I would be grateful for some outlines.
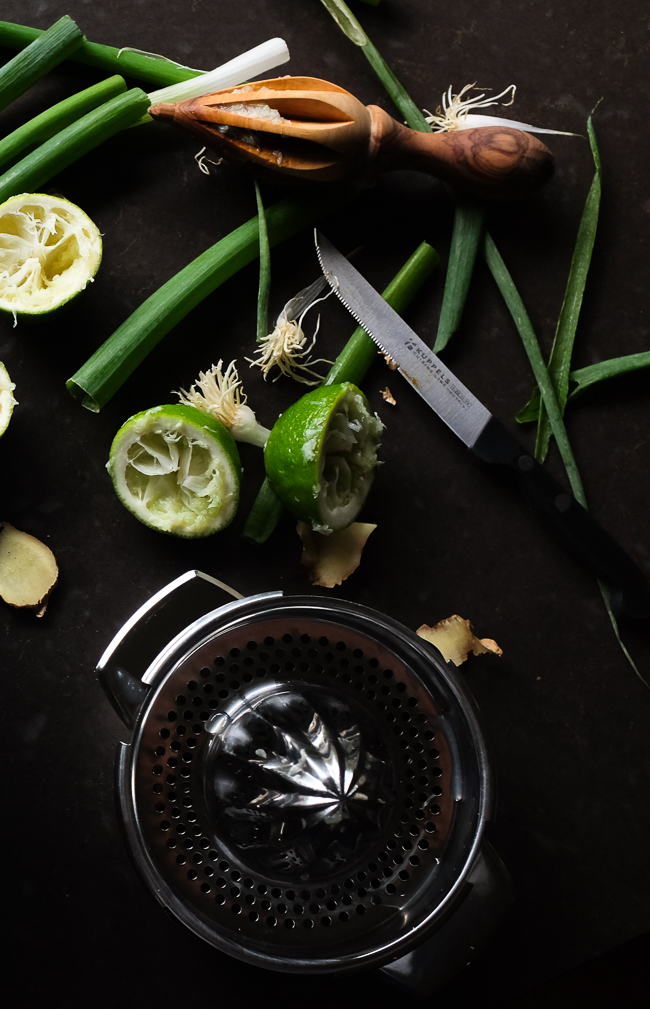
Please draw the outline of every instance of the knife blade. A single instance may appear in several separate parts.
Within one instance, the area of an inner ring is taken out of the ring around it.
[[[612,608],[618,617],[632,621],[650,620],[650,582],[619,544],[561,484],[555,480],[429,348],[343,255],[320,233],[315,229],[316,248],[324,275],[338,298],[383,352],[396,362],[399,372],[468,448],[473,456],[484,464],[510,476],[556,538],[609,588]]]

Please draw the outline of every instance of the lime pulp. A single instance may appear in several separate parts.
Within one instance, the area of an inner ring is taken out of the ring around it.
[[[241,468],[238,451],[232,436],[220,422],[193,407],[178,404],[159,406],[135,415],[120,428],[113,442],[107,467],[118,497],[132,514],[149,527],[178,536],[191,538],[207,536],[227,526],[235,515],[239,499]]]

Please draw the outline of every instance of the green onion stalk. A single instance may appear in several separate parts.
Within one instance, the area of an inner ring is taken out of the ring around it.
[[[0,203],[11,196],[21,193],[37,192],[47,181],[108,138],[138,121],[149,106],[148,96],[137,87],[123,94],[120,94],[71,124],[24,157],[0,176]]]
[[[0,168],[11,165],[43,143],[90,112],[127,90],[126,83],[121,76],[115,75],[60,102],[15,130],[0,140]]]
[[[405,310],[439,262],[439,257],[435,249],[423,241],[384,291],[382,296],[399,313]],[[356,385],[362,382],[369,368],[377,357],[377,346],[362,328],[358,326],[324,378],[324,385],[352,382]],[[260,544],[266,542],[286,510],[271,488],[269,481],[265,479],[245,524],[243,536],[250,541]]]
[[[564,412],[569,393],[571,359],[578,322],[597,229],[602,185],[602,172],[599,152],[592,120],[593,112],[587,123],[588,134],[595,167],[595,174],[585,204],[574,251],[564,298],[559,317],[548,367],[561,411]],[[543,397],[539,407],[538,427],[535,453],[538,460],[542,463],[547,455],[552,429]]]
[[[85,37],[73,20],[66,15],[28,44],[23,50],[0,69],[0,110],[7,106],[81,46]]]

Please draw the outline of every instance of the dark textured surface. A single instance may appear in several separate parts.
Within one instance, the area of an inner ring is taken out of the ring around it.
[[[244,500],[231,529],[198,544],[165,538],[136,523],[115,498],[104,467],[113,434],[131,413],[165,401],[216,359],[242,358],[253,349],[258,268],[244,269],[177,326],[100,415],[91,415],[70,398],[63,383],[82,362],[149,294],[199,253],[255,213],[250,178],[225,165],[206,178],[195,166],[196,144],[160,123],[119,135],[51,181],[48,187],[83,207],[105,235],[104,261],[95,283],[65,316],[35,327],[0,319],[0,357],[16,383],[19,405],[0,445],[0,517],[48,542],[59,560],[62,578],[42,621],[1,606],[4,742],[12,762],[12,822],[4,832],[21,895],[11,909],[24,993],[42,996],[47,1006],[153,1006],[167,1000],[227,1006],[252,1004],[262,987],[267,1006],[308,1000],[315,1007],[385,996],[391,989],[373,977],[318,980],[267,974],[221,955],[169,920],[138,880],[121,843],[113,803],[112,764],[116,742],[126,734],[95,681],[93,666],[119,626],[150,594],[187,569],[198,567],[249,593],[273,588],[302,593],[308,586],[297,537],[289,520],[262,550],[243,543],[239,535],[262,474],[260,453],[244,445]],[[596,586],[549,538],[517,498],[470,463],[463,448],[397,376],[377,365],[364,387],[386,424],[382,467],[362,518],[378,523],[360,568],[334,595],[372,605],[414,628],[458,612],[502,646],[504,657],[468,662],[466,678],[479,703],[499,776],[498,816],[490,837],[512,873],[520,897],[474,964],[435,998],[438,1006],[501,1005],[650,928],[647,862],[650,693],[635,677],[616,644]],[[357,3],[359,19],[418,104],[435,108],[448,85],[519,86],[514,118],[584,134],[587,114],[602,96],[595,122],[605,171],[601,221],[576,346],[576,366],[647,349],[648,136],[641,123],[640,96],[648,65],[647,13],[642,3],[457,2],[450,6],[422,0],[385,0],[376,8]],[[9,0],[2,5],[1,18],[44,28],[68,12],[92,41],[168,54],[193,67],[211,67],[276,34],[287,39],[293,60],[278,72],[321,76],[347,88],[363,101],[394,111],[360,51],[343,38],[317,0],[170,3]],[[593,391],[571,410],[567,424],[593,512],[650,574],[648,373]],[[499,207],[491,214],[490,229],[521,291],[545,349],[550,346],[592,166],[585,139],[555,136],[556,177],[540,195],[526,203]],[[401,172],[384,178],[349,209],[322,222],[323,231],[344,250],[366,246],[356,265],[381,288],[423,237],[437,247],[446,262],[452,211],[444,190],[428,177]],[[525,355],[497,290],[481,266],[461,331],[445,353],[460,378],[510,427],[532,384]],[[3,133],[103,75],[66,63],[1,114]],[[273,253],[272,313],[318,273],[310,237],[304,233]],[[244,368],[249,401],[268,426],[296,395],[295,385],[265,383]],[[407,314],[410,324],[432,343],[444,284],[441,268]],[[319,352],[333,357],[353,327],[333,298],[323,306]],[[650,650],[642,632],[626,632],[626,641],[649,678]],[[399,404],[393,409],[379,395],[388,382]],[[561,479],[560,458],[552,451],[548,466]],[[622,978],[619,1005],[632,1005]]]

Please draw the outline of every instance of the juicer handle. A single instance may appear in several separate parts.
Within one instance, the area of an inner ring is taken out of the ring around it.
[[[502,861],[488,842],[484,841],[468,877],[465,895],[461,903],[450,910],[450,916],[439,929],[419,946],[406,955],[380,969],[382,974],[404,993],[419,996],[431,994],[451,979],[459,970],[473,959],[515,897],[512,880]]]
[[[370,155],[374,169],[378,172],[406,169],[423,171],[451,184],[476,197],[495,199],[512,199],[531,195],[549,181],[554,171],[554,158],[546,146],[535,137],[519,129],[497,126],[462,129],[451,132],[423,133],[402,125],[377,106],[367,106],[371,119]]]
[[[100,682],[111,704],[127,727],[132,728],[139,709],[149,690],[149,684],[142,682],[148,667],[168,643],[189,624],[210,611],[244,597],[230,586],[197,570],[187,572],[164,587],[135,612],[115,636],[103,654],[96,668]]]

